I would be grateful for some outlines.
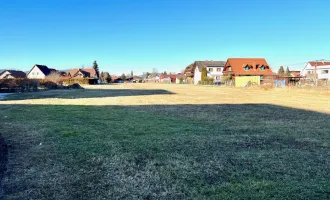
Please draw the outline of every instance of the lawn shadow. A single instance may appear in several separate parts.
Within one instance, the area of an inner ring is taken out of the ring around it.
[[[329,193],[330,155],[330,114],[267,104],[163,105],[129,106],[86,106],[64,105],[22,105],[0,105],[0,131],[9,144],[9,164],[10,176],[4,182],[5,192],[8,198],[35,199],[105,199],[271,199],[327,199]]]
[[[149,90],[127,89],[72,89],[68,90],[53,90],[34,92],[19,93],[15,93],[5,97],[2,101],[11,100],[15,100],[36,99],[55,98],[64,99],[68,99],[91,98],[113,97],[130,96],[139,96],[162,95],[168,95],[175,94],[167,90],[159,89]]]

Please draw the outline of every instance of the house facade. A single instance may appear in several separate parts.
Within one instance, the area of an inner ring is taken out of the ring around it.
[[[330,62],[308,62],[303,70],[302,69],[301,75],[307,78],[307,79],[311,79],[314,78],[314,74],[316,73],[318,81],[319,80],[329,80],[330,78]]]
[[[223,75],[223,71],[226,63],[225,61],[196,61],[194,64],[194,84],[198,84],[202,79],[202,72],[203,68],[206,68],[207,73],[207,77],[212,78],[215,83],[217,82],[221,82],[221,79]]]
[[[26,78],[26,74],[22,71],[12,70],[6,70],[0,73],[0,79],[13,79],[22,78]]]
[[[223,72],[224,75],[231,75],[235,80],[235,84],[241,86],[245,85],[249,82],[254,82],[254,83],[259,85],[267,79],[265,78],[272,77],[274,74],[271,69],[267,62],[264,58],[229,58],[226,63]]]
[[[28,72],[27,77],[27,78],[32,79],[44,79],[53,72],[57,72],[56,71],[55,69],[48,68],[48,67],[44,65],[39,65],[37,64],[33,66],[32,69]]]

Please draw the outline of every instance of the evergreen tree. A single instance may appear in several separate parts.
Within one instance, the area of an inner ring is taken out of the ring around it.
[[[121,77],[121,80],[122,78],[125,82],[126,78],[126,75],[123,73]]]
[[[105,83],[110,83],[111,81],[111,77],[109,73],[107,72],[105,72],[103,78]]]
[[[100,77],[98,63],[97,65],[97,61],[94,61],[93,64],[93,69],[95,69],[97,76]]]
[[[282,65],[279,69],[278,74],[279,75],[284,75],[284,69]]]
[[[167,75],[167,72],[165,71],[162,73],[165,75]]]
[[[285,75],[290,76],[291,74],[289,68],[287,66],[285,73]]]
[[[201,81],[207,81],[207,70],[205,66],[203,69],[202,67]]]
[[[131,77],[135,76],[134,75],[132,70],[131,73]]]
[[[104,72],[101,72],[100,77],[99,77],[103,84],[105,82],[104,79]]]

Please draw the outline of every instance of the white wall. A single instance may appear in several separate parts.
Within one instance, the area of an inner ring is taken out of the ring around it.
[[[201,77],[202,73],[200,72],[198,67],[196,67],[194,74],[194,84],[198,84],[199,81],[201,81]]]
[[[327,66],[317,66],[316,69],[316,73],[318,74],[318,79],[326,79],[330,80],[330,65],[325,65]],[[308,73],[309,70],[312,74],[313,73],[315,72],[315,67],[310,65],[310,64],[309,62],[301,73],[302,76],[306,76]],[[328,70],[328,73],[326,74],[324,74],[321,72],[325,70]]]
[[[223,71],[224,67],[207,67],[207,73],[208,71],[207,75],[208,77],[212,77],[216,83],[217,80],[218,81],[220,81],[222,76],[223,76]],[[213,68],[213,71],[211,72],[208,70],[211,68]],[[218,68],[220,68],[220,71],[217,71]],[[216,78],[217,76],[218,78],[218,79]]]
[[[33,68],[27,76],[27,78],[32,79],[44,79],[45,77],[45,75],[43,73],[38,67],[34,66]]]

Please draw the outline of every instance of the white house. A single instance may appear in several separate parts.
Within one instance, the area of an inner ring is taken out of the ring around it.
[[[24,72],[15,70],[6,70],[0,73],[0,79],[13,79],[22,78],[26,78],[26,74]]]
[[[207,72],[207,76],[210,78],[213,78],[214,82],[220,82],[223,74],[223,70],[226,63],[225,61],[196,61],[194,64],[195,69],[194,74],[194,84],[198,84],[201,80],[202,74],[202,69],[205,68],[206,68]]]
[[[35,64],[29,72],[28,71],[27,78],[32,79],[44,79],[50,74],[53,72],[57,72],[56,71],[55,69],[48,68],[48,67],[44,65],[40,65],[36,64],[36,66]]]
[[[313,76],[312,74],[317,73],[317,78],[320,80],[326,80],[324,79],[330,80],[330,62],[308,62],[304,69],[302,70],[301,74],[302,76],[306,76],[307,78]]]

